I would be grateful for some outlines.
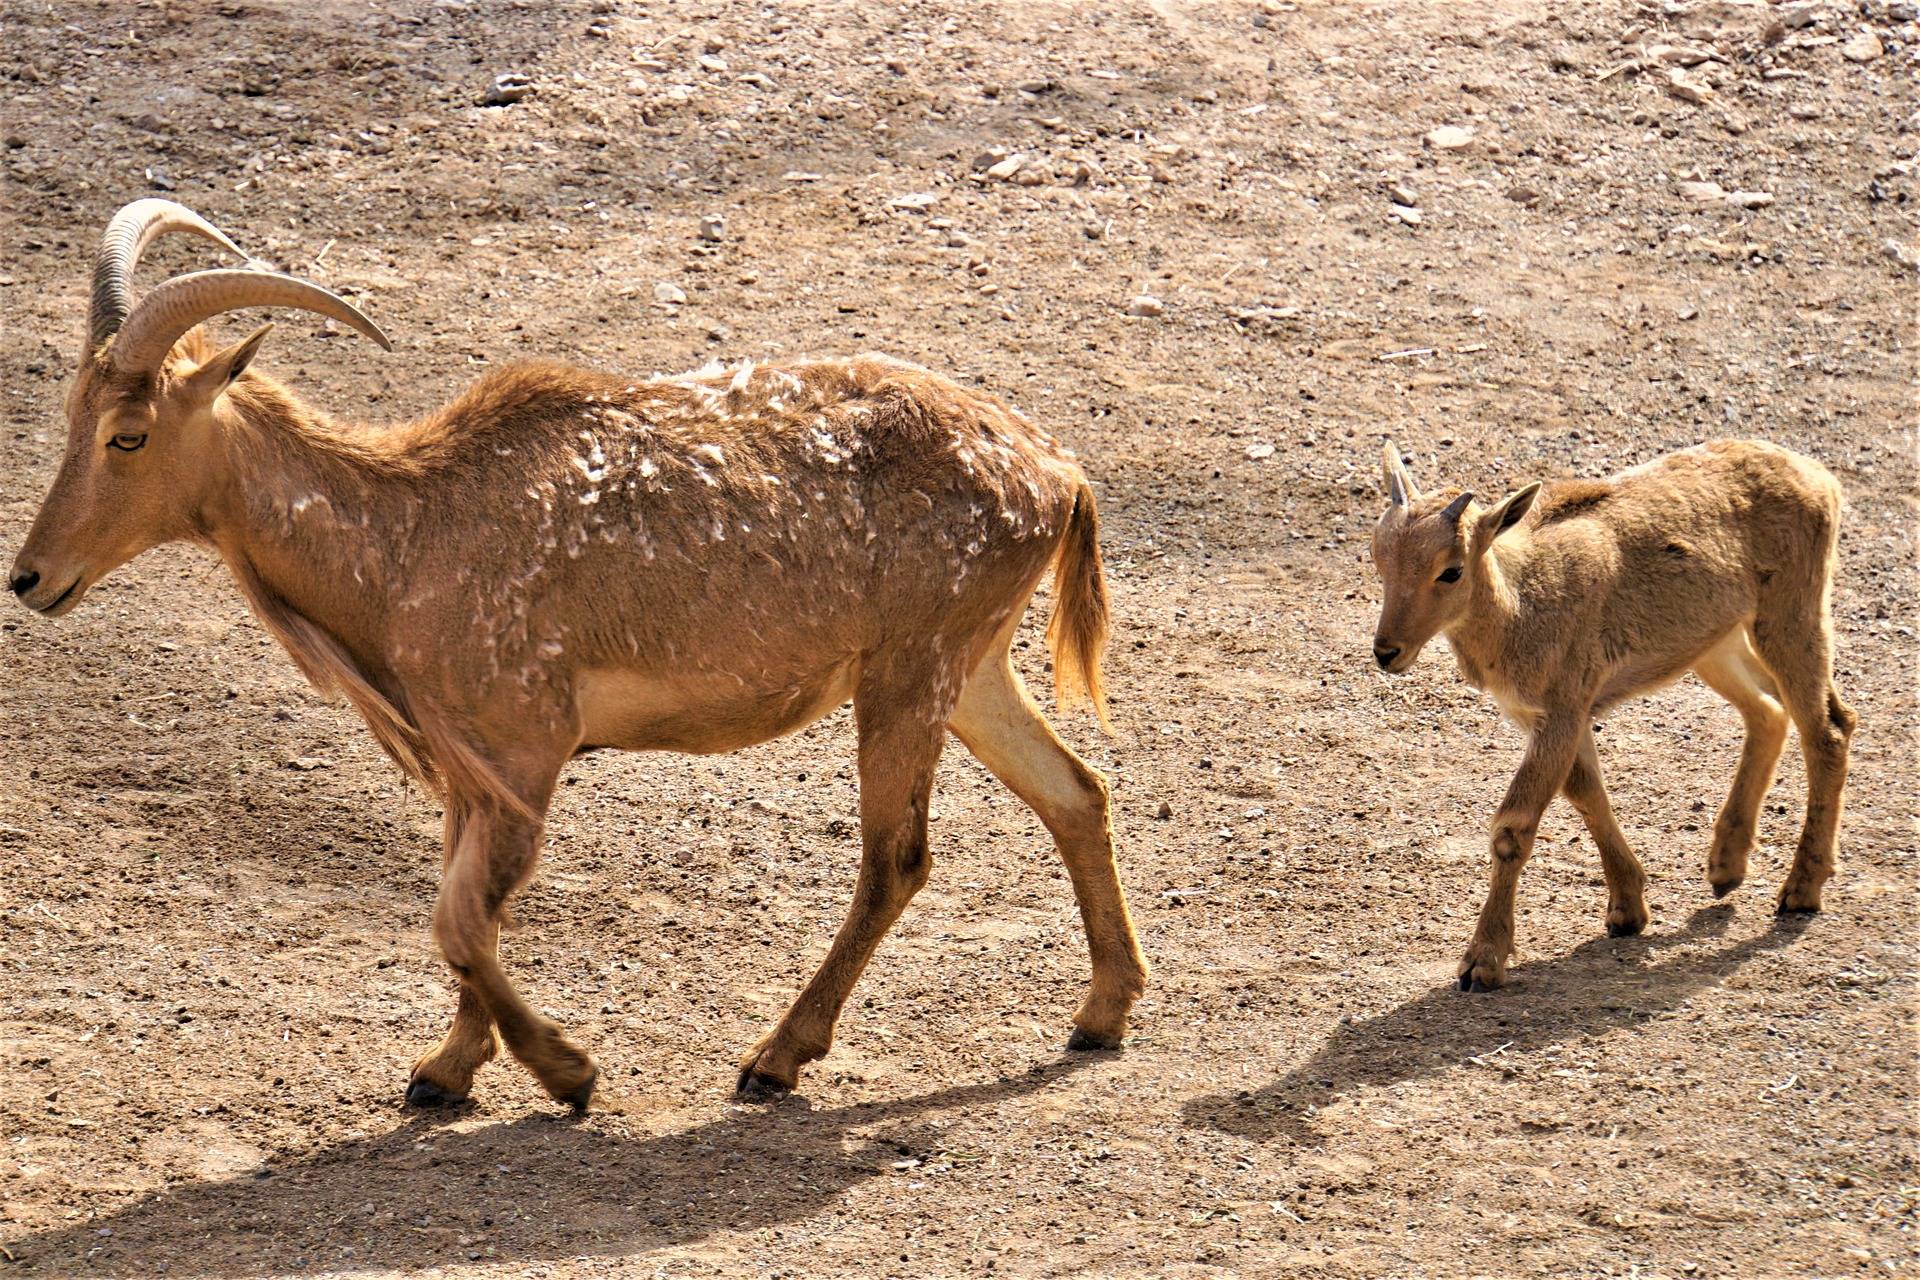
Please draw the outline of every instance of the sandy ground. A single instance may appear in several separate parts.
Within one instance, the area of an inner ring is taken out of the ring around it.
[[[777,1107],[735,1105],[732,1068],[822,955],[850,891],[858,848],[847,717],[730,758],[594,757],[571,768],[506,958],[518,982],[596,1054],[606,1074],[600,1109],[570,1121],[509,1061],[483,1072],[470,1110],[419,1115],[400,1103],[408,1064],[446,1025],[453,991],[426,930],[439,861],[437,810],[408,792],[351,714],[310,694],[207,553],[170,547],[123,569],[59,624],[15,610],[0,623],[0,1254],[25,1275],[726,1275],[1767,1276],[1912,1274],[1916,1243],[1914,442],[1916,25],[1911,4],[1526,3],[778,6],[748,3],[0,3],[0,297],[7,467],[0,468],[0,549],[12,555],[58,462],[93,241],[121,202],[154,191],[189,202],[275,262],[356,296],[400,341],[394,356],[288,316],[265,362],[331,410],[375,423],[432,407],[484,366],[538,352],[644,374],[720,359],[884,349],[1002,392],[1077,448],[1100,492],[1116,607],[1114,737],[1071,719],[1061,729],[1113,778],[1123,874],[1155,974],[1124,1052],[1062,1053],[1087,961],[1067,884],[1036,820],[956,748],[935,796],[935,875],[861,982],[832,1053]],[[1378,449],[1390,432],[1422,476],[1497,495],[1530,479],[1600,474],[1715,435],[1762,435],[1823,459],[1850,496],[1836,598],[1840,684],[1861,715],[1839,871],[1821,917],[1780,925],[1771,913],[1804,800],[1791,749],[1746,889],[1716,904],[1703,881],[1708,830],[1739,750],[1738,716],[1691,680],[1613,714],[1600,736],[1617,812],[1653,877],[1648,934],[1609,941],[1597,857],[1569,808],[1556,806],[1524,883],[1512,986],[1470,998],[1450,983],[1484,883],[1485,827],[1521,744],[1438,651],[1397,682],[1369,669]],[[515,106],[480,105],[504,72],[535,85]],[[148,278],[209,259],[172,242]],[[1031,624],[1020,657],[1035,680],[1044,654]],[[1458,151],[1426,140],[1443,125],[1472,131]]]

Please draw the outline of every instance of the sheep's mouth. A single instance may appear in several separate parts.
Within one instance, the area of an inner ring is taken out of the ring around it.
[[[50,602],[41,606],[29,606],[44,617],[53,618],[60,617],[78,603],[80,589],[84,580],[83,575],[74,580],[69,586]]]

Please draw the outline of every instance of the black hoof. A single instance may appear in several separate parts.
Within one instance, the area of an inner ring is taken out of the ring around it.
[[[1625,922],[1621,923],[1608,923],[1607,930],[1610,937],[1619,938],[1636,936],[1642,933],[1646,927],[1644,922]]]
[[[1458,989],[1463,992],[1467,992],[1473,989],[1473,984],[1469,975],[1463,974],[1457,980]]]
[[[584,1115],[588,1110],[590,1101],[598,1080],[598,1072],[596,1068],[584,1082],[573,1090],[558,1099],[567,1104],[575,1115]]]
[[[736,1098],[744,1102],[765,1103],[775,1102],[791,1093],[790,1087],[752,1067],[741,1069],[736,1085]]]
[[[1723,883],[1709,883],[1715,899],[1720,899],[1725,897],[1740,887],[1743,882],[1743,877]]]
[[[1122,1047],[1122,1041],[1116,1038],[1097,1035],[1082,1028],[1076,1026],[1071,1033],[1066,1046],[1069,1051],[1090,1051],[1117,1050]]]
[[[1482,994],[1494,991],[1495,987],[1489,986],[1470,976],[1462,976],[1458,981],[1460,990],[1475,994]]]
[[[1819,914],[1822,909],[1818,906],[1796,907],[1787,905],[1783,902],[1776,907],[1776,916],[1808,917]]]
[[[417,1078],[409,1082],[405,1097],[406,1105],[421,1108],[441,1108],[461,1105],[468,1101],[466,1095],[453,1095],[425,1078]]]

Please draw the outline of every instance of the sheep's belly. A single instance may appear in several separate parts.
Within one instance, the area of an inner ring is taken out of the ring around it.
[[[797,730],[831,712],[851,698],[856,678],[855,663],[849,659],[806,678],[778,688],[757,688],[724,676],[669,677],[616,669],[595,669],[581,673],[575,681],[575,699],[582,726],[581,748],[608,747],[635,750],[669,750],[701,754],[723,753],[763,742]]]

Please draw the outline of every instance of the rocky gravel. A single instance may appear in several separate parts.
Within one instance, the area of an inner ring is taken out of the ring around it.
[[[1098,489],[1115,604],[1115,735],[1065,716],[1060,730],[1113,778],[1121,867],[1155,974],[1124,1052],[1070,1057],[1061,1050],[1087,967],[1072,898],[1038,823],[957,748],[944,759],[934,802],[935,874],[861,982],[832,1053],[777,1107],[733,1104],[733,1068],[822,954],[852,889],[858,825],[847,717],[731,758],[591,757],[571,767],[505,955],[516,980],[599,1057],[605,1105],[570,1122],[510,1063],[483,1071],[470,1110],[423,1116],[400,1104],[408,1065],[445,1028],[453,996],[428,934],[440,826],[349,714],[309,693],[206,553],[172,547],[123,568],[63,622],[0,616],[0,1255],[22,1275],[1782,1276],[1911,1274],[1915,1264],[1915,401],[1920,25],[1913,4],[1693,0],[1487,3],[767,4],[741,0],[0,1],[0,377],[6,384],[0,551],[18,546],[57,463],[94,239],[120,203],[162,192],[207,214],[252,254],[354,297],[397,341],[390,357],[291,314],[262,362],[325,408],[371,425],[427,411],[485,368],[537,354],[644,374],[723,360],[884,349],[1000,392],[1077,449]],[[1512,987],[1481,998],[1451,989],[1484,879],[1485,828],[1521,745],[1438,652],[1397,682],[1370,670],[1377,456],[1390,434],[1423,479],[1498,493],[1532,479],[1603,474],[1716,435],[1761,435],[1820,457],[1849,494],[1838,587],[1839,681],[1861,716],[1839,872],[1820,918],[1783,926],[1770,913],[1802,811],[1802,772],[1790,750],[1746,889],[1716,904],[1703,880],[1710,824],[1739,752],[1739,718],[1692,682],[1613,713],[1599,735],[1617,812],[1653,876],[1645,937],[1606,939],[1599,862],[1571,810],[1555,808],[1524,882]],[[207,264],[193,245],[165,243],[145,278]],[[1016,653],[1033,682],[1045,681],[1037,618]]]

